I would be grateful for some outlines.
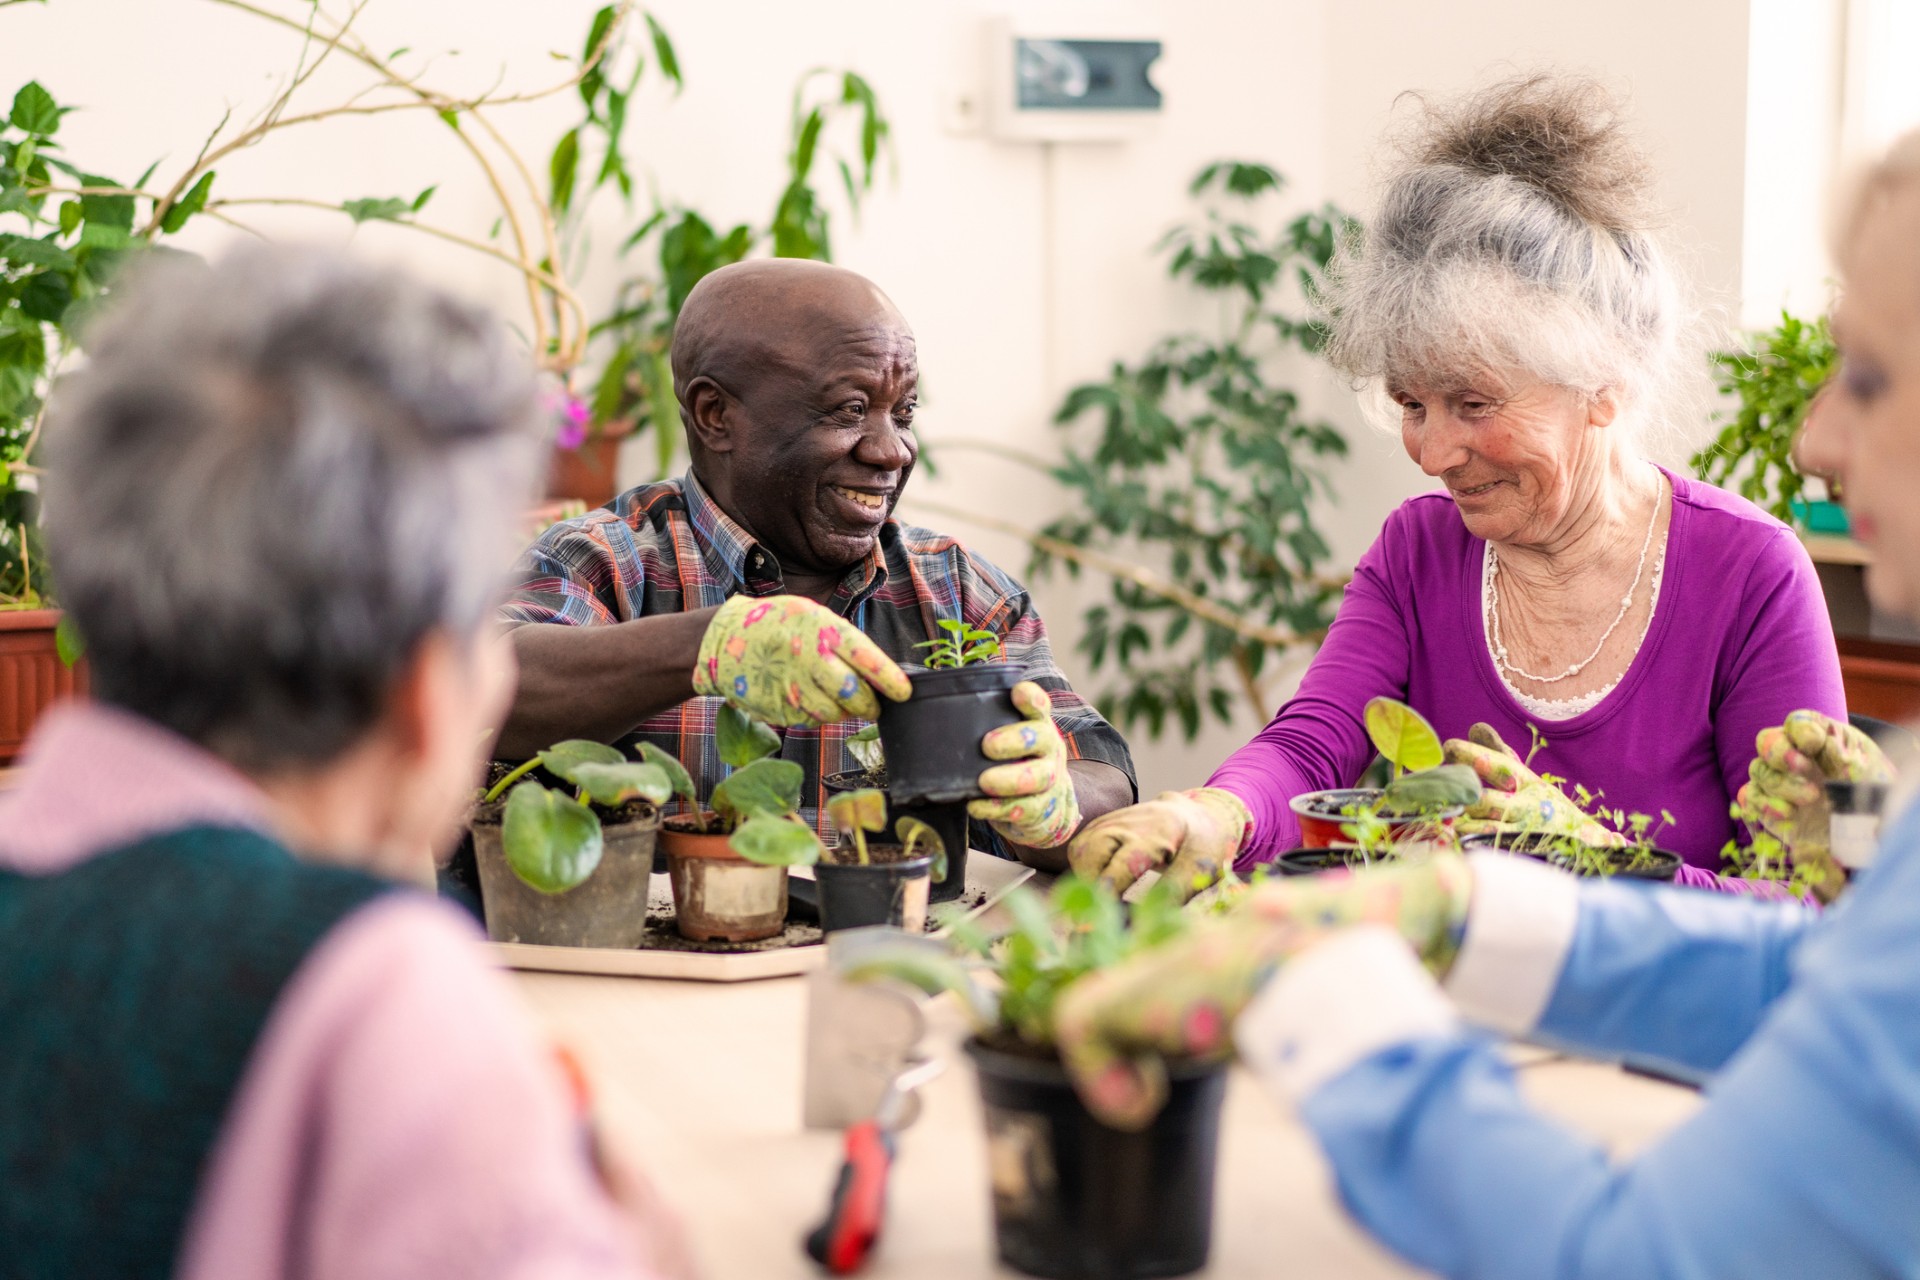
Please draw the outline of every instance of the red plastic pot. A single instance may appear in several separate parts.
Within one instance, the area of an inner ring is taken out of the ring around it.
[[[1351,834],[1342,829],[1354,819],[1342,810],[1370,806],[1380,799],[1382,792],[1379,788],[1346,788],[1307,793],[1294,797],[1289,803],[1300,824],[1300,848],[1326,848],[1355,843]],[[1455,806],[1437,812],[1410,817],[1389,823],[1390,840],[1411,839],[1436,832],[1448,832],[1464,808]]]

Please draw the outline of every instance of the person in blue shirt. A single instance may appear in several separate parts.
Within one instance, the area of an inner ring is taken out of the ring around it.
[[[1409,1261],[1449,1277],[1920,1277],[1920,807],[1894,803],[1874,862],[1826,912],[1647,885],[1577,881],[1539,864],[1495,854],[1455,855],[1316,880],[1268,883],[1182,940],[1090,978],[1064,994],[1057,1017],[1063,1052],[1089,1105],[1118,1124],[1139,1125],[1157,1104],[1161,1054],[1225,1052],[1227,1035],[1263,1082],[1292,1101],[1330,1159],[1344,1204],[1365,1228]],[[1845,363],[1799,446],[1803,467],[1841,481],[1856,536],[1876,550],[1867,587],[1880,608],[1918,616],[1920,611],[1920,133],[1907,136],[1864,178],[1837,233],[1845,290],[1833,326]],[[1625,1163],[1526,1104],[1488,1032],[1542,1039],[1597,1055],[1655,1062],[1705,1080],[1705,1106],[1657,1144]],[[1788,761],[1814,782],[1815,761]]]

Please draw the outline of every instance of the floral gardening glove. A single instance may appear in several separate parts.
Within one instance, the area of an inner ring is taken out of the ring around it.
[[[991,760],[1012,762],[990,767],[980,775],[979,785],[989,798],[969,802],[969,816],[989,822],[1000,834],[1014,843],[1033,848],[1054,848],[1066,842],[1080,824],[1080,810],[1069,770],[1066,744],[1051,716],[1051,696],[1037,683],[1023,680],[1012,689],[1013,702],[1025,719],[990,731],[982,741],[982,751]]]
[[[1147,871],[1159,870],[1181,903],[1217,879],[1230,867],[1252,830],[1252,818],[1245,803],[1231,792],[1216,787],[1164,792],[1153,800],[1110,812],[1090,821],[1074,839],[1069,849],[1070,866],[1077,874],[1107,882],[1122,894]]]
[[[876,719],[880,710],[875,690],[896,701],[907,700],[912,688],[900,668],[850,622],[811,600],[786,594],[759,598],[735,596],[719,609],[704,634],[693,675],[695,693],[720,697],[754,718],[780,726],[833,723],[849,718]]]
[[[1538,832],[1570,836],[1590,845],[1606,846],[1622,844],[1624,837],[1599,824],[1556,786],[1532,770],[1488,724],[1474,723],[1466,740],[1449,739],[1442,745],[1445,762],[1471,766],[1482,783],[1481,797],[1455,825],[1460,834],[1515,832]]]
[[[1782,725],[1763,729],[1756,738],[1756,757],[1750,765],[1749,778],[1736,795],[1736,811],[1752,830],[1766,832],[1782,842],[1795,862],[1829,858],[1830,808],[1823,785],[1825,781],[1886,782],[1894,778],[1892,766],[1876,744],[1861,731],[1810,709],[1791,712]]]
[[[1332,930],[1359,924],[1382,924],[1401,933],[1431,971],[1443,976],[1459,950],[1474,883],[1468,862],[1456,854],[1442,854],[1424,860],[1261,883],[1223,915],[1206,918],[1184,933],[1113,968],[1092,973],[1069,986],[1061,995],[1055,1013],[1056,1040],[1082,1100],[1106,1123],[1126,1130],[1144,1127],[1165,1100],[1165,1057],[1219,1057],[1228,1052],[1232,1023],[1282,963]]]

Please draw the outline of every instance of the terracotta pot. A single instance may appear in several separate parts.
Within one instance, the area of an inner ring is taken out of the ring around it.
[[[605,430],[572,449],[552,448],[547,493],[552,500],[582,500],[590,508],[602,506],[611,500],[617,492],[617,460],[624,433]]]
[[[676,926],[683,937],[698,941],[748,942],[772,937],[784,928],[788,906],[787,867],[753,864],[732,851],[725,834],[703,834],[693,829],[692,819],[677,816],[663,823],[658,842],[667,860],[676,913]]]
[[[1342,812],[1347,808],[1371,805],[1379,800],[1382,791],[1377,788],[1351,788],[1307,793],[1291,798],[1290,807],[1299,821],[1301,847],[1310,848],[1349,847],[1355,842],[1343,828],[1354,819]],[[1397,817],[1389,824],[1389,839],[1401,841],[1437,836],[1451,831],[1454,819],[1464,812],[1464,806],[1454,806],[1414,816]]]
[[[544,945],[632,949],[642,944],[647,926],[648,885],[660,819],[656,813],[631,821],[603,824],[603,859],[583,883],[558,894],[544,894],[524,882],[507,861],[502,841],[502,801],[477,809],[471,827],[486,926],[491,940]]]
[[[0,765],[10,762],[19,754],[35,721],[46,707],[60,698],[86,695],[89,683],[84,659],[70,669],[59,658],[54,634],[62,613],[54,609],[23,610],[0,610]]]

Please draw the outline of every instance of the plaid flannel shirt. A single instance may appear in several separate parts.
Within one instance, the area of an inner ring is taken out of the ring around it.
[[[761,597],[784,591],[782,572],[775,556],[717,506],[689,471],[685,477],[630,489],[605,507],[550,527],[523,556],[502,613],[511,622],[596,625],[718,606],[739,592]],[[936,619],[955,618],[998,635],[1003,657],[1048,691],[1070,758],[1099,760],[1135,777],[1130,751],[1121,735],[1072,689],[1054,661],[1043,623],[1022,585],[951,537],[888,520],[872,554],[848,572],[826,603],[836,614],[848,618],[902,666],[918,662],[918,644],[937,635]],[[703,800],[727,772],[718,759],[714,727],[719,698],[698,697],[641,723],[622,745],[651,741],[685,763]],[[784,729],[781,755],[806,770],[801,812],[830,841],[822,776],[860,768],[844,743],[868,722],[852,721]],[[973,824],[973,847],[1004,851],[982,823]]]

